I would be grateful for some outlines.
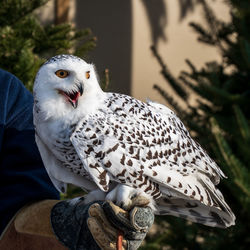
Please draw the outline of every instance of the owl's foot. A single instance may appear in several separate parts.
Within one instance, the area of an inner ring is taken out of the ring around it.
[[[86,195],[84,197],[84,204],[87,204],[91,202],[98,201],[98,200],[101,201],[105,200],[105,198],[107,194],[107,193],[99,189],[95,189],[97,190],[94,190],[90,192]]]
[[[152,208],[153,212],[155,209],[155,203],[152,197],[144,192],[140,190],[122,184],[118,184],[108,193],[105,192],[99,189],[89,192],[84,198],[84,204],[85,204],[99,200],[109,200],[111,201],[118,206],[124,209],[129,211],[130,210],[135,206],[144,207],[148,206]]]
[[[114,189],[107,194],[105,200],[110,200],[116,204],[118,206],[126,210],[130,210],[134,207],[137,206],[144,207],[148,206],[152,208],[154,211],[154,202],[151,196],[139,190],[133,188],[126,185],[118,184]]]

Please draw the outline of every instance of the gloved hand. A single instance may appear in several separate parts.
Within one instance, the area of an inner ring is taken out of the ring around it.
[[[117,249],[117,238],[120,232],[123,236],[122,247],[125,249],[133,250],[138,248],[145,237],[154,220],[154,215],[151,208],[147,207],[148,200],[140,196],[133,199],[130,207],[130,211],[126,211],[115,205],[110,201],[105,202],[101,201],[95,202],[85,205],[82,198],[78,198],[71,200],[58,202],[52,209],[51,214],[51,221],[54,232],[58,239],[66,246],[73,250],[84,250],[111,249],[109,250]]]

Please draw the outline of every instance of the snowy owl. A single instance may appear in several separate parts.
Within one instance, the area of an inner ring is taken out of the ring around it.
[[[235,217],[219,190],[215,187],[224,175],[216,164],[201,147],[198,143],[193,140],[181,121],[170,109],[160,104],[152,102],[145,103],[127,95],[105,92],[100,88],[94,66],[75,56],[69,55],[57,55],[44,63],[37,74],[34,86],[34,123],[36,131],[36,141],[43,161],[47,171],[53,183],[60,192],[66,192],[67,182],[76,185],[89,192],[86,198],[86,202],[97,200],[110,200],[125,208],[131,203],[131,199],[137,195],[145,196],[150,202],[155,214],[166,215],[172,215],[210,226],[223,227],[234,225]]]

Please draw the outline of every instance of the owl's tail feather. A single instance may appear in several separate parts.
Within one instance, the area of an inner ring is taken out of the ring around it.
[[[235,217],[234,215],[223,199],[221,203],[217,198],[215,204],[218,204],[218,206],[211,206],[205,205],[195,200],[179,198],[171,198],[162,196],[157,202],[157,211],[154,213],[161,215],[170,215],[186,219],[196,223],[200,223],[208,226],[215,227],[225,228],[235,224]]]

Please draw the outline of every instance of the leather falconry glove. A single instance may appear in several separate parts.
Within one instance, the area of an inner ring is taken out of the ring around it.
[[[133,250],[138,248],[145,237],[154,220],[154,215],[151,208],[147,207],[149,202],[146,198],[139,196],[133,199],[129,211],[126,211],[115,205],[110,201],[97,201],[84,206],[83,198],[78,198],[71,200],[59,202],[53,208],[51,214],[51,221],[54,232],[58,239],[66,246],[73,250],[95,250],[99,249],[112,250],[117,249],[117,238],[120,231],[123,236],[122,245],[122,249],[126,249]]]
[[[45,200],[30,204],[21,209],[9,224],[2,236],[0,242],[0,249],[6,250],[15,249],[23,250],[36,248],[36,250],[49,249],[62,250],[68,248],[74,250],[117,249],[118,245],[123,249],[137,249],[146,235],[154,220],[154,216],[151,208],[147,207],[149,201],[142,196],[138,196],[133,199],[130,207],[127,212],[109,201],[105,202],[95,202],[85,205],[83,203],[84,198],[77,198],[70,200],[63,201],[53,200]],[[118,234],[121,233],[123,240],[117,245]]]

